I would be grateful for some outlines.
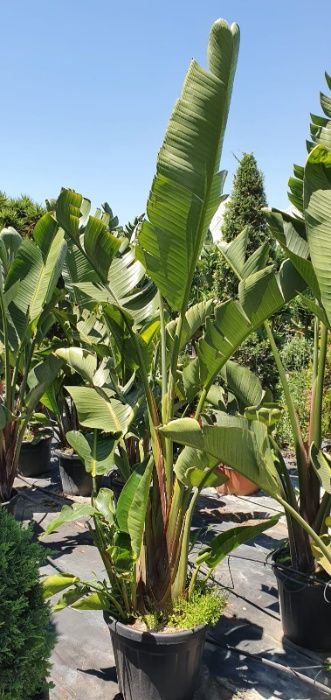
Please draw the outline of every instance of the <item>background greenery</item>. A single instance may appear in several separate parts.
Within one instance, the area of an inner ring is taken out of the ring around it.
[[[49,667],[49,658],[55,639],[54,634],[50,626],[50,613],[48,604],[44,601],[39,580],[39,566],[45,561],[45,552],[39,544],[32,541],[32,529],[24,529],[0,506],[0,601],[0,700],[28,700],[45,687],[45,681]]]

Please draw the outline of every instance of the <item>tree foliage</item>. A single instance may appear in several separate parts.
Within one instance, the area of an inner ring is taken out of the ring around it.
[[[39,578],[39,566],[45,558],[42,547],[32,541],[32,530],[23,528],[0,506],[0,602],[0,700],[29,700],[44,688],[49,666],[49,658],[54,641],[54,634],[50,627],[50,614],[48,604],[44,601]]]
[[[27,195],[22,195],[17,198],[8,197],[5,192],[0,191],[0,231],[2,228],[13,227],[24,237],[30,237],[37,222],[45,212],[45,209],[39,204],[35,202]]]

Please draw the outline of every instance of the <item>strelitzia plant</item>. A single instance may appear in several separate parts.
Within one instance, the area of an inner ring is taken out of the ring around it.
[[[200,571],[203,564],[205,584],[213,569],[232,548],[274,524],[274,520],[221,533],[200,553],[192,572],[189,563],[189,547],[192,518],[201,489],[220,483],[226,478],[214,471],[222,456],[204,449],[202,443],[180,450],[175,432],[171,433],[174,418],[194,413],[195,419],[186,419],[203,432],[209,428],[205,408],[220,398],[215,379],[244,339],[295,295],[303,282],[288,259],[279,272],[265,267],[265,249],[261,249],[246,262],[241,299],[218,304],[211,299],[190,307],[188,303],[193,275],[211,219],[221,200],[225,173],[219,166],[239,47],[239,28],[220,19],[212,26],[208,49],[209,71],[192,61],[166,131],[148,201],[146,218],[138,224],[126,257],[120,254],[120,241],[99,218],[88,216],[89,204],[81,195],[69,190],[62,191],[56,204],[54,216],[84,264],[79,266],[83,273],[75,285],[101,315],[109,333],[107,356],[112,367],[122,368],[118,381],[113,376],[103,385],[95,386],[96,357],[92,347],[85,360],[93,364],[93,372],[79,391],[68,388],[75,402],[80,424],[94,430],[94,440],[87,446],[78,434],[69,436],[95,479],[97,467],[98,430],[111,434],[115,451],[131,430],[137,408],[142,407],[143,423],[139,462],[131,466],[131,473],[116,505],[111,491],[103,489],[93,494],[91,505],[66,507],[48,528],[49,533],[65,522],[88,514],[92,519],[92,534],[101,554],[107,576],[103,581],[85,582],[72,575],[48,577],[45,581],[46,595],[67,589],[57,606],[101,607],[125,622],[147,612],[169,613],[178,601],[192,596],[201,583]],[[188,357],[184,367],[180,357],[191,339],[200,335],[197,357]],[[126,401],[129,386],[136,392],[136,404]]]
[[[21,445],[29,423],[32,418],[43,392],[56,376],[62,362],[51,353],[47,339],[47,335],[55,320],[53,310],[60,294],[57,285],[64,262],[67,247],[64,238],[64,232],[49,214],[45,214],[36,225],[32,240],[23,238],[13,229],[3,229],[0,235],[0,334],[1,348],[0,421],[0,501],[5,501],[10,498],[18,466]]]
[[[292,214],[275,209],[267,210],[270,230],[302,279],[300,298],[302,306],[314,316],[314,346],[308,439],[303,438],[306,427],[301,425],[291,394],[286,374],[270,323],[266,319],[264,326],[276,363],[292,430],[298,480],[298,493],[291,482],[282,453],[273,433],[268,430],[263,413],[258,411],[248,412],[247,418],[237,416],[225,421],[223,425],[203,428],[193,419],[176,420],[165,427],[163,434],[180,443],[214,456],[218,455],[220,459],[254,481],[285,508],[288,526],[288,550],[283,561],[299,572],[309,573],[331,574],[331,542],[329,533],[331,501],[331,459],[322,449],[323,390],[331,315],[331,121],[330,98],[321,94],[321,104],[326,117],[312,116],[311,132],[312,140],[308,145],[309,154],[304,167],[295,166],[294,175],[289,182],[289,198],[295,209]],[[246,245],[246,234],[244,230],[233,244],[221,247],[223,254],[237,275],[239,282],[239,298],[244,297],[245,265],[242,253]],[[287,269],[284,284],[292,285],[291,271]],[[327,76],[328,85],[331,89],[331,79]]]

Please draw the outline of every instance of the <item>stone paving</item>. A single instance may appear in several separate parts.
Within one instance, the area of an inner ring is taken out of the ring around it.
[[[298,648],[282,639],[276,584],[270,565],[266,562],[267,554],[287,535],[283,517],[277,525],[251,543],[241,546],[217,568],[215,576],[218,583],[227,589],[228,603],[226,611],[218,624],[211,632],[205,647],[200,683],[194,700],[311,700],[331,696],[331,675],[322,667],[323,659],[320,655]],[[50,700],[120,700],[109,634],[100,612],[80,612],[67,609],[53,616],[58,638],[53,655],[51,678],[55,686],[50,692]],[[255,523],[278,510],[276,502],[262,494],[246,497],[222,496],[207,488],[201,495],[194,523],[195,528],[210,527],[214,533],[241,523]],[[57,568],[86,577],[102,572],[102,565],[97,551],[92,545],[86,523],[79,522],[65,526],[44,540],[50,550],[49,562],[42,573],[54,573]],[[46,524],[67,500],[62,495],[55,463],[51,473],[40,479],[18,478],[15,485],[20,495],[15,516],[22,521],[34,520],[36,533],[41,533]]]

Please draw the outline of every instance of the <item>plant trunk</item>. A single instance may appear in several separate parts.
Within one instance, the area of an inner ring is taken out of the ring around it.
[[[6,501],[10,499],[12,490],[18,467],[19,455],[19,451],[16,450],[17,442],[17,423],[13,421],[6,425],[2,432],[1,438],[0,455],[0,502]]]

